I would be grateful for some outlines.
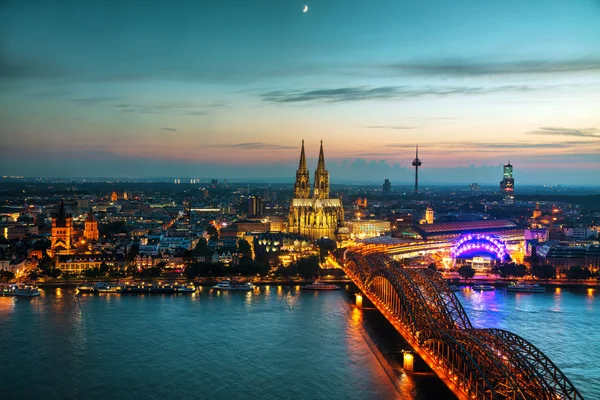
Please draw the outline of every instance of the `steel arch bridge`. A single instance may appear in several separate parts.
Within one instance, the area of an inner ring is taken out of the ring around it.
[[[348,276],[362,292],[382,313],[429,366],[459,399],[511,399],[533,400],[584,399],[580,393],[554,363],[531,343],[517,335],[501,329],[474,329],[460,302],[439,273],[426,268],[404,268],[387,255],[347,252],[340,264]]]

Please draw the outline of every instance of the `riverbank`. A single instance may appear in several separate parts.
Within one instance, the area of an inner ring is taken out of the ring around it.
[[[590,280],[575,282],[576,281],[560,280],[547,280],[549,281],[533,279],[506,279],[498,278],[476,277],[468,280],[453,278],[445,278],[449,284],[465,286],[479,284],[503,287],[507,286],[512,282],[518,281],[519,283],[532,284],[554,288],[600,288],[600,283],[596,280]]]
[[[200,280],[178,279],[149,279],[145,280],[135,279],[112,279],[108,278],[104,279],[88,280],[70,280],[66,282],[62,281],[38,281],[37,286],[41,288],[73,288],[84,283],[97,282],[124,283],[131,283],[129,284],[158,282],[165,283],[193,284],[196,286],[213,286],[225,279],[231,279],[228,277],[223,277],[225,278]],[[314,280],[298,279],[296,280],[267,280],[251,281],[256,286],[279,285],[286,286],[292,286],[310,284]],[[348,279],[321,279],[318,281],[336,284],[348,284],[353,283]]]

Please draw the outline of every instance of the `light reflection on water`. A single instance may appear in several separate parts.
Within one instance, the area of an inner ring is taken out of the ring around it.
[[[0,366],[3,382],[10,382],[12,399],[26,399],[41,397],[48,399],[82,398],[91,399],[171,398],[254,399],[306,398],[317,399],[387,399],[396,397],[396,391],[356,328],[344,293],[309,293],[274,286],[249,292],[236,293],[205,290],[192,295],[161,295],[77,294],[70,289],[44,291],[38,299],[0,298],[0,341],[3,345],[3,361]]]
[[[437,378],[387,374],[383,364],[392,369],[400,366],[399,353],[407,347],[376,310],[360,310],[353,306],[353,298],[342,292],[304,292],[295,287],[272,286],[239,293],[223,292],[205,288],[192,295],[161,295],[77,294],[69,289],[43,291],[39,298],[0,297],[0,343],[4,344],[0,376],[18,390],[15,399],[27,399],[41,396],[50,399],[77,398],[125,400],[133,392],[138,397],[162,398],[189,397],[222,399],[243,398],[380,399],[395,398],[425,400],[447,398]],[[589,355],[600,354],[599,305],[595,290],[574,292],[566,289],[553,290],[543,294],[511,293],[499,289],[493,292],[465,291],[457,293],[475,327],[496,327],[510,330],[530,341],[550,357],[588,398],[600,398],[600,359]]]
[[[551,289],[544,293],[511,293],[500,287],[493,291],[487,292],[459,291],[457,295],[475,327],[480,328],[500,328],[514,332],[532,343],[548,356],[566,375],[582,393],[584,398],[600,398],[600,357],[590,355],[600,355],[600,304],[594,296],[596,289]]]

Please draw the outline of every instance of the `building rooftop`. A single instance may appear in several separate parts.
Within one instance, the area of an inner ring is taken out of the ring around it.
[[[442,223],[426,224],[415,226],[416,229],[428,235],[448,233],[473,231],[477,231],[501,229],[506,229],[517,228],[518,226],[515,222],[508,220],[483,220],[479,221],[465,221]]]

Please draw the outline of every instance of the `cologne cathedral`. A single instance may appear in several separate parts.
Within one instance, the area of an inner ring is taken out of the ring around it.
[[[335,240],[339,228],[343,227],[344,219],[344,211],[340,198],[329,198],[329,174],[325,166],[322,140],[317,168],[314,175],[314,188],[311,196],[310,177],[307,167],[304,146],[304,141],[302,141],[301,153],[299,167],[296,174],[296,179],[294,187],[294,197],[290,203],[288,231],[315,240],[324,237]]]

